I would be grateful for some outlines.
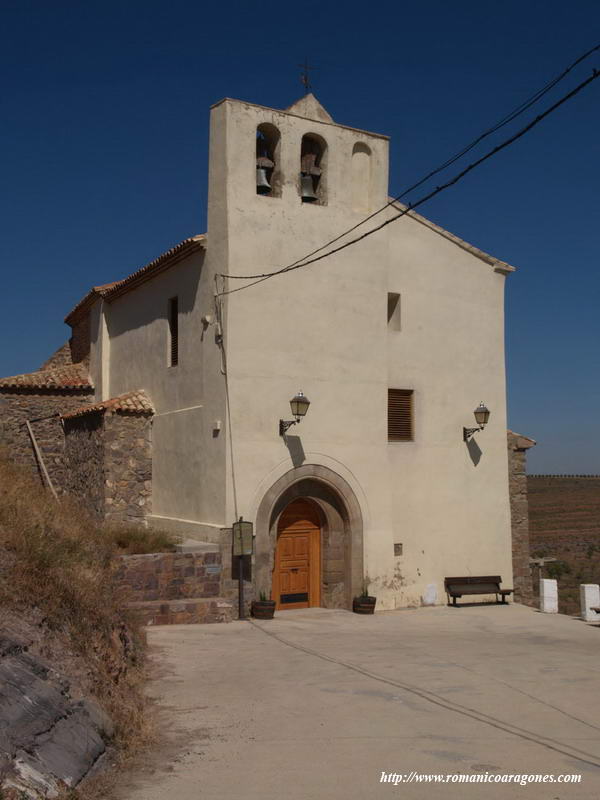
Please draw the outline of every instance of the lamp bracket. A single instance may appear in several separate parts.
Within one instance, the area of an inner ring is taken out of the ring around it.
[[[476,433],[484,429],[483,425],[473,428],[469,428],[463,427],[463,441],[466,442]]]
[[[298,419],[294,420],[284,420],[280,419],[279,424],[279,435],[283,437],[291,426],[298,423],[299,421]]]

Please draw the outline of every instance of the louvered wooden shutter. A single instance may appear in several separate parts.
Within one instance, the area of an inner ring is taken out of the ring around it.
[[[170,366],[174,366],[178,364],[178,297],[174,297],[169,299],[169,322],[170,344]]]
[[[413,390],[388,389],[388,441],[409,441],[413,440]]]

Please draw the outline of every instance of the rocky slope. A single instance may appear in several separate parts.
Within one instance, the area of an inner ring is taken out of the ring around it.
[[[95,700],[78,696],[79,692],[73,689],[69,678],[41,658],[28,652],[32,642],[14,637],[0,635],[0,770],[3,790],[16,789],[28,798],[57,797],[63,787],[74,787],[98,765],[100,759],[107,751],[114,729],[113,721]]]
[[[106,760],[112,763],[141,739],[145,722],[141,690],[144,639],[115,584],[116,548],[109,534],[66,498],[57,503],[33,478],[0,459],[0,800],[54,798],[106,798],[106,793],[95,793],[87,778],[99,771]]]

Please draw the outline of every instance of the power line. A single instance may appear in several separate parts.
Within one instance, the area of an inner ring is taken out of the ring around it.
[[[507,124],[511,122],[531,107],[546,94],[568,75],[568,73],[593,53],[600,49],[600,43],[580,56],[560,74],[513,111],[489,129],[479,136],[457,154],[429,173],[425,177],[414,184],[397,197],[391,203],[399,200],[405,195],[417,188],[429,179],[458,160],[486,138],[499,130]]]
[[[249,279],[257,278],[250,283],[235,289],[221,292],[219,296],[235,293],[253,286],[272,277],[304,267],[319,261],[345,249],[375,233],[431,199],[438,194],[455,184],[471,171],[496,154],[522,137],[558,108],[577,94],[600,76],[600,71],[594,69],[591,76],[557,101],[516,133],[472,163],[445,183],[437,187],[414,203],[410,204],[398,214],[351,240],[327,252],[313,258],[306,257],[290,265],[269,273],[253,276],[235,276],[221,275],[221,277],[237,277]],[[393,200],[390,204],[397,202]]]
[[[396,196],[383,206],[370,214],[354,225],[316,249],[289,265],[290,269],[340,240],[400,200],[406,195],[413,191],[432,177],[450,166],[469,152],[482,141],[515,119],[531,107],[561,81],[577,66],[600,48],[600,43],[581,55],[557,76],[493,126],[485,131],[460,151]],[[240,276],[220,274],[224,277],[241,280],[259,278],[266,274]]]

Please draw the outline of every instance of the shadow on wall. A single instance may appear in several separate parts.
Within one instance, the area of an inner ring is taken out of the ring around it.
[[[284,442],[289,452],[294,467],[299,467],[306,461],[306,455],[300,437],[295,435],[286,435],[284,438]]]
[[[469,455],[475,467],[478,465],[481,459],[482,455],[482,451],[477,443],[473,437],[466,442],[466,444],[469,454]]]
[[[206,253],[202,251],[186,259],[142,286],[132,295],[126,294],[116,299],[110,305],[110,312],[107,318],[107,324],[110,337],[114,340],[133,329],[143,328],[159,320],[168,321],[168,298],[178,295],[178,310],[182,317],[193,312],[198,293],[198,289]]]

